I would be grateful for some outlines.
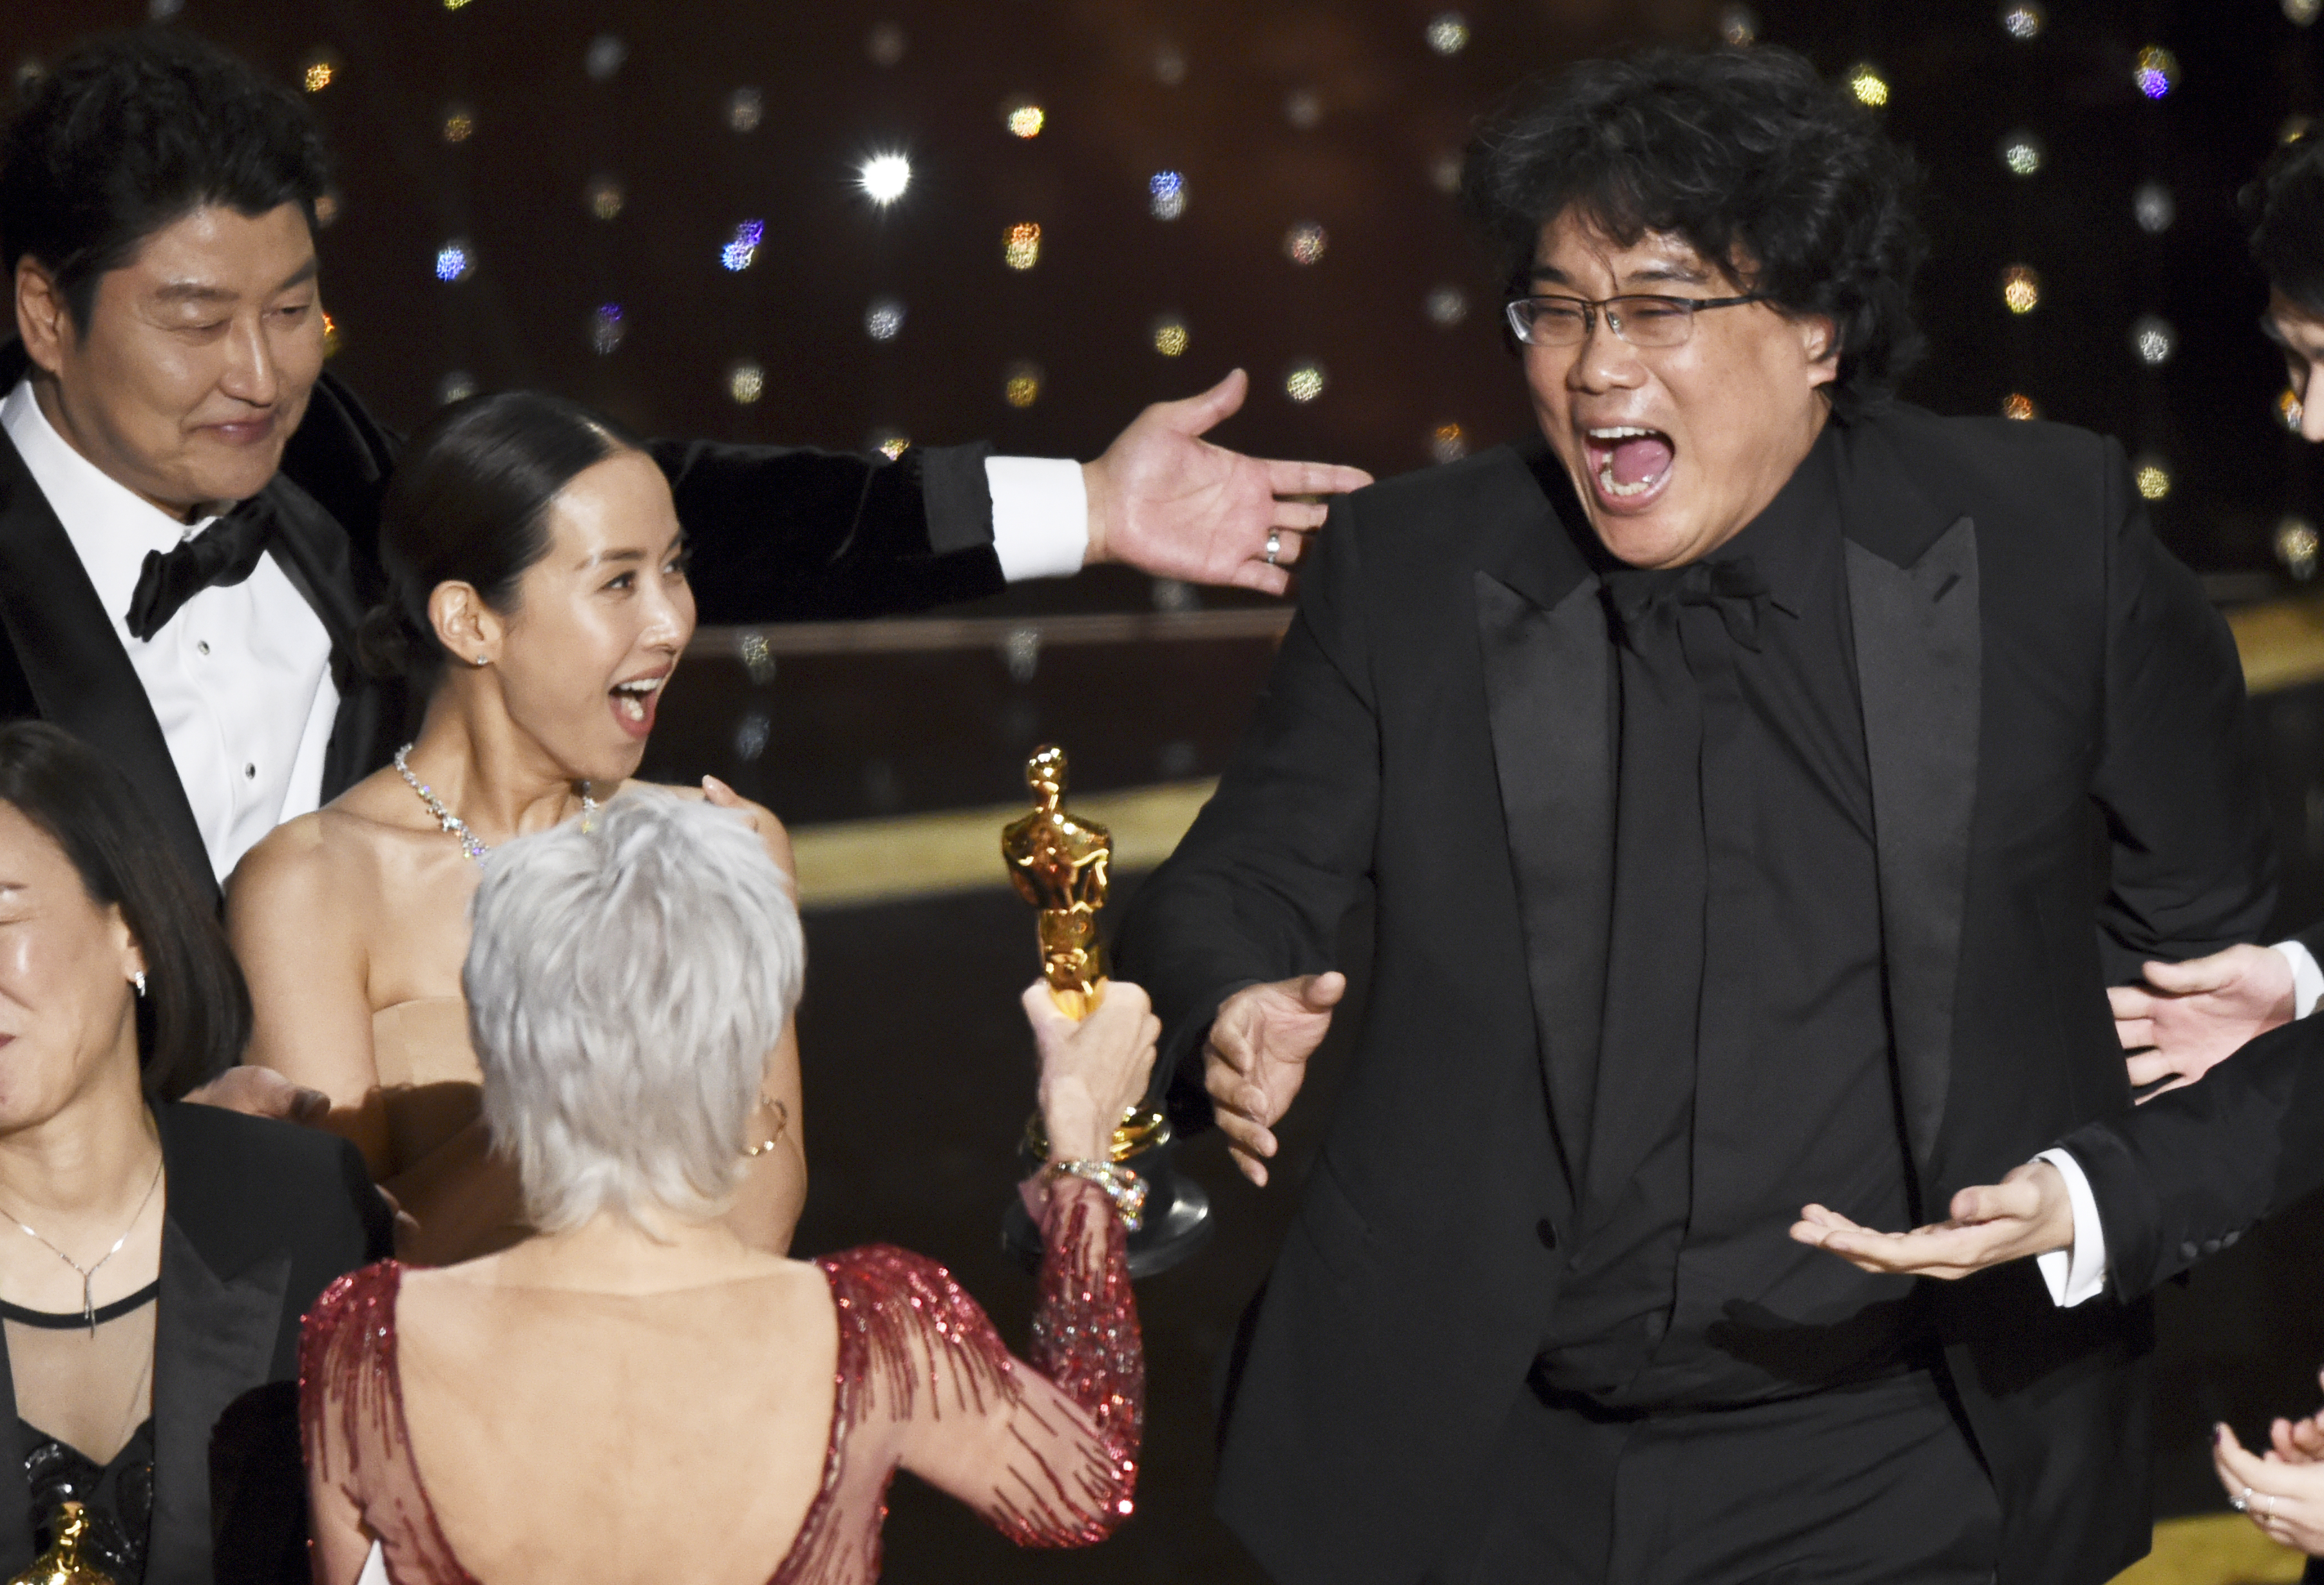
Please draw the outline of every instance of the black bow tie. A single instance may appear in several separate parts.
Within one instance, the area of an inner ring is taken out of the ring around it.
[[[131,633],[142,641],[149,641],[189,600],[208,587],[236,585],[249,578],[274,536],[275,518],[254,496],[212,524],[207,530],[168,551],[147,552],[125,618]]]
[[[1616,569],[1605,576],[1609,596],[1626,636],[1637,635],[1657,612],[1679,606],[1705,606],[1717,609],[1734,644],[1756,653],[1759,650],[1759,610],[1769,591],[1750,557],[1738,557],[1729,561],[1696,562],[1676,570]]]

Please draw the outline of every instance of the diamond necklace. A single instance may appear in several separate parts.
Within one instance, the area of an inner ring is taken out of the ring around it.
[[[155,1173],[127,1228],[98,1260],[88,1267],[84,1267],[35,1229],[9,1212],[1,1211],[24,1233],[43,1245],[82,1277],[84,1289],[84,1317],[93,1338],[97,1326],[96,1308],[93,1302],[93,1279],[97,1272],[124,1247],[142,1218],[161,1178],[163,1163],[158,1161]]]
[[[407,755],[415,745],[407,743],[395,752],[392,764],[445,831],[456,837],[466,856],[480,865],[492,849],[476,838],[465,821],[445,806],[429,786],[420,781],[408,766]],[[590,792],[591,783],[582,783],[582,827],[585,834],[592,830],[591,819],[598,807]]]

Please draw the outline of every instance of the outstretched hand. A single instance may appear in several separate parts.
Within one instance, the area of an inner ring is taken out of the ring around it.
[[[1096,460],[1083,466],[1090,517],[1087,561],[1125,562],[1152,575],[1208,584],[1234,585],[1281,595],[1289,586],[1287,569],[1304,552],[1305,534],[1321,528],[1328,513],[1322,505],[1277,497],[1342,493],[1369,485],[1370,475],[1346,466],[1253,459],[1204,441],[1201,435],[1240,409],[1248,392],[1248,376],[1238,368],[1209,390],[1189,399],[1148,405]],[[1272,533],[1278,546],[1273,565],[1267,561],[1266,545]]]
[[[1304,1080],[1305,1064],[1329,1029],[1333,1011],[1347,989],[1346,976],[1335,971],[1247,987],[1226,999],[1216,1015],[1204,1049],[1204,1083],[1238,1168],[1254,1183],[1264,1186],[1269,1177],[1266,1161],[1278,1150],[1272,1126],[1285,1114]]]
[[[2324,1468],[2303,1459],[2287,1459],[2273,1449],[2263,1457],[2244,1450],[2231,1429],[2223,1423],[2214,1426],[2214,1470],[2229,1497],[2230,1505],[2245,1514],[2271,1539],[2312,1556],[2324,1554]]]
[[[2294,1010],[2293,974],[2285,955],[2271,948],[2245,944],[2182,963],[2151,962],[2143,966],[2144,985],[2111,987],[2108,993],[2120,1043],[2133,1054],[2126,1059],[2131,1083],[2137,1088],[2169,1080],[2153,1094],[2187,1085],[2255,1036],[2292,1020]]]
[[[1966,1188],[1952,1197],[1950,1220],[1898,1234],[1868,1229],[1821,1205],[1809,1204],[1790,1231],[1794,1240],[1828,1250],[1867,1272],[1930,1276],[1953,1281],[1988,1267],[2071,1247],[2074,1230],[2070,1200],[2062,1174],[2047,1161],[2015,1167],[2000,1184]]]

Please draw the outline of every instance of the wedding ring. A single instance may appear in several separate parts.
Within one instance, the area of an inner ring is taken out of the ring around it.
[[[1281,549],[1280,531],[1271,531],[1265,543],[1265,561],[1270,567],[1275,566]]]
[[[2276,1511],[2277,1495],[2272,1493],[2265,1496],[2266,1511],[2272,1519]]]

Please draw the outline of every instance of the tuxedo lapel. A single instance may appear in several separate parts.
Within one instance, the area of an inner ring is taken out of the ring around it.
[[[341,701],[326,752],[321,797],[327,803],[362,777],[388,762],[405,713],[406,690],[365,675],[356,648],[362,605],[347,530],[308,492],[284,474],[278,474],[260,495],[240,509],[271,512],[276,528],[272,546],[284,570],[322,622],[332,644],[331,675]]]
[[[278,1251],[232,1274],[215,1272],[175,1219],[165,1221],[154,1354],[153,1395],[155,1473],[147,1579],[161,1585],[209,1579],[212,1543],[209,1460],[212,1430],[230,1403],[269,1380],[272,1370],[291,1265],[290,1251]]]
[[[1847,579],[1872,792],[1885,964],[1904,1125],[1923,1183],[1932,1182],[1937,1145],[1947,1105],[1972,818],[1978,776],[1982,661],[1978,549],[1973,522],[1961,516],[1910,561],[1902,564],[1851,538],[1846,543]]]
[[[69,731],[106,757],[131,779],[147,812],[186,867],[189,876],[213,902],[218,894],[206,845],[144,689],[64,529],[12,442],[0,434],[0,618],[42,718]]]
[[[1614,774],[1611,659],[1598,579],[1587,570],[1547,502],[1537,502],[1495,556],[1474,574],[1474,591],[1489,732],[1522,925],[1528,978],[1545,1085],[1570,1190],[1578,1191],[1593,1102],[1612,882]]]

